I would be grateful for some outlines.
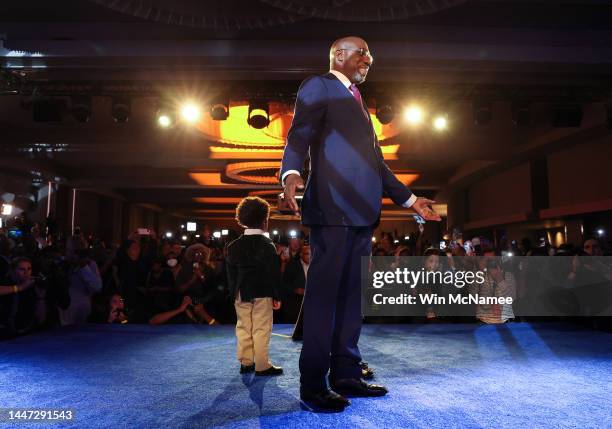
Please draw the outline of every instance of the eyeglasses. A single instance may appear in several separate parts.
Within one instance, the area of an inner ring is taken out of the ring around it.
[[[343,48],[344,49],[339,49],[336,51],[352,51],[356,52],[362,57],[367,57],[372,63],[373,61],[373,57],[369,50],[362,48],[355,49],[351,49]]]

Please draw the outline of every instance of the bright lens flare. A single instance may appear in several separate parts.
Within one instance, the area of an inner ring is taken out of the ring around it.
[[[172,123],[172,122],[169,116],[165,114],[163,114],[158,117],[158,124],[163,128],[169,128]]]
[[[433,126],[435,130],[439,131],[443,131],[447,129],[448,125],[448,121],[446,117],[442,116],[438,116],[434,119],[433,124]]]
[[[181,109],[181,116],[183,120],[189,123],[193,123],[197,122],[200,117],[200,111],[199,107],[192,103],[189,103],[184,105]]]
[[[424,114],[421,108],[420,108],[416,106],[411,106],[404,111],[404,117],[407,122],[413,125],[416,125],[422,122]]]

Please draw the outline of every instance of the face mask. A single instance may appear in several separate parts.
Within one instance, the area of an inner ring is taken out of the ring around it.
[[[173,258],[167,260],[167,265],[170,267],[175,267],[177,265],[178,261],[177,259]]]

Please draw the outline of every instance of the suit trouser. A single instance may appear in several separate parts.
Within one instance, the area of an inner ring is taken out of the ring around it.
[[[362,323],[360,274],[361,270],[361,257],[371,255],[372,227],[312,226],[310,232],[310,243],[312,256],[307,278],[303,306],[304,317],[303,332],[303,345],[300,357],[301,384],[305,387],[314,390],[319,390],[327,387],[326,377],[329,370],[330,378],[359,378],[361,374],[360,362],[361,356],[358,347],[358,342]]]
[[[239,295],[235,302],[235,306],[237,317],[236,333],[237,339],[237,357],[242,365],[252,365],[254,362],[256,371],[263,371],[271,367],[271,363],[269,357],[269,346],[273,322],[273,317],[272,298],[257,298],[252,301],[241,302]]]

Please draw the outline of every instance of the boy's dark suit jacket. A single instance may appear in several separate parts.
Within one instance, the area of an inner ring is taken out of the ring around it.
[[[227,265],[228,287],[235,297],[240,290],[241,301],[250,301],[256,298],[272,297],[276,300],[281,300],[281,283],[280,262],[273,242],[264,235],[242,235],[228,245],[228,254],[226,260]]]

